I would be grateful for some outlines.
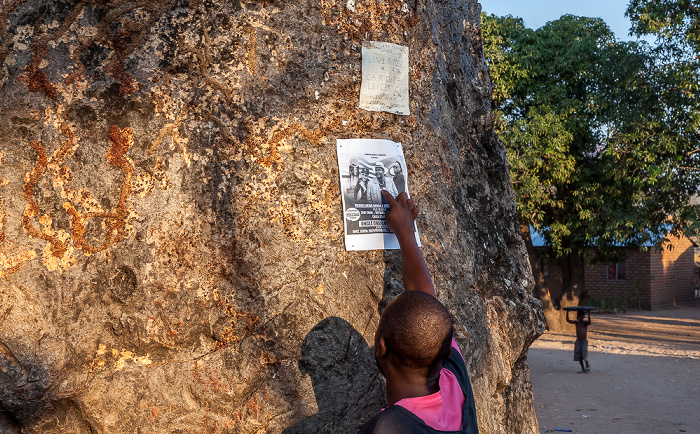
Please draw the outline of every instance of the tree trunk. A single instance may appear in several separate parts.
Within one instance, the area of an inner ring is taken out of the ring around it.
[[[401,291],[399,252],[345,252],[336,150],[336,138],[382,138],[404,143],[409,186],[421,209],[418,225],[425,255],[440,298],[454,315],[456,335],[471,373],[481,433],[538,433],[525,355],[530,344],[543,330],[541,311],[533,298],[509,180],[504,146],[493,135],[488,74],[482,51],[476,0],[401,2],[395,0],[260,2],[217,1],[99,2],[23,0],[7,2],[0,12],[0,326],[0,432],[107,433],[158,432],[254,433],[354,432],[384,405],[383,382],[375,366],[371,346],[379,318],[378,305]],[[410,117],[359,110],[362,42],[367,40],[392,42],[410,47]]]
[[[578,306],[585,295],[585,262],[578,249],[575,249],[574,251],[565,256],[561,257],[559,262],[562,272],[562,293],[559,298],[558,303],[561,307]]]
[[[533,289],[533,295],[542,302],[543,311],[547,327],[550,331],[559,333],[569,331],[571,326],[565,321],[565,313],[561,310],[559,305],[555,305],[545,281],[542,266],[541,258],[533,245],[531,237],[529,223],[522,221],[520,223],[520,231],[526,246],[535,283]]]
[[[573,325],[566,322],[566,312],[561,308],[566,307],[584,305],[588,303],[588,294],[585,288],[585,261],[578,248],[568,255],[559,258],[558,263],[560,267],[562,276],[562,291],[558,296],[553,298],[545,282],[541,267],[541,259],[532,243],[529,226],[526,222],[520,221],[520,231],[526,246],[535,283],[532,294],[542,302],[546,322],[549,330],[556,333],[570,333],[574,331]]]
[[[585,262],[577,249],[575,251],[565,256],[560,257],[559,261],[562,277],[562,292],[554,301],[553,311],[549,314],[545,313],[549,330],[558,333],[572,333],[574,329],[573,325],[566,322],[567,312],[561,308],[572,306],[578,306],[585,293]]]

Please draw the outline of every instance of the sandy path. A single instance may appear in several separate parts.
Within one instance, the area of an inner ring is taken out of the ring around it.
[[[541,432],[555,432],[556,428],[570,430],[574,433],[700,433],[700,300],[683,306],[667,310],[616,315],[592,315],[592,324],[589,329],[589,359],[592,369],[588,374],[576,374],[580,367],[573,359],[573,336],[547,333],[535,342],[529,352],[528,360],[531,368],[536,410]]]

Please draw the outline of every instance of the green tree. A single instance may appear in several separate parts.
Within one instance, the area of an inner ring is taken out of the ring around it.
[[[665,236],[668,230],[679,234],[690,224],[694,211],[687,203],[698,187],[698,178],[690,168],[695,167],[699,154],[695,152],[700,142],[693,129],[697,130],[697,108],[678,87],[683,78],[666,68],[660,68],[650,47],[645,43],[618,41],[603,20],[566,15],[536,30],[528,29],[519,18],[483,15],[482,32],[494,88],[493,101],[497,131],[507,147],[511,176],[516,193],[524,237],[529,241],[529,225],[533,226],[544,236],[547,248],[544,254],[558,262],[562,269],[563,289],[561,299],[554,300],[537,284],[536,295],[543,301],[550,330],[563,327],[562,314],[554,308],[587,303],[583,265],[592,260],[607,260],[619,256],[619,245],[638,246]],[[532,261],[536,282],[540,282],[538,261]]]
[[[665,82],[667,105],[672,108],[680,123],[686,127],[682,134],[696,137],[700,134],[697,108],[700,104],[700,0],[630,0],[626,14],[632,22],[631,32],[639,36],[657,36],[657,45],[653,51],[653,55],[656,60],[657,69],[663,71],[662,76]]]
[[[672,49],[678,58],[688,58],[697,60],[697,56],[700,52],[700,1],[696,0],[630,0],[626,14],[632,22],[632,33],[638,35],[653,35],[657,37],[659,44]]]

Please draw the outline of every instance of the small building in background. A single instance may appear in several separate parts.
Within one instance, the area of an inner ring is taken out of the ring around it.
[[[672,306],[677,303],[688,301],[694,299],[696,283],[695,244],[685,236],[680,238],[668,235],[671,248],[664,248],[662,252],[649,245],[646,249],[619,247],[626,250],[626,259],[619,263],[602,263],[585,266],[585,286],[590,296],[589,304],[606,309],[622,308],[627,309],[657,309]],[[554,301],[562,294],[562,279],[560,267],[552,261],[542,258],[541,260],[544,283]],[[533,246],[536,251],[544,247],[543,238],[531,229]]]

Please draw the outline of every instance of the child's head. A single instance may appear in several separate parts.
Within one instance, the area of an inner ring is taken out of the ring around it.
[[[394,364],[399,368],[425,374],[438,363],[449,357],[453,330],[450,314],[444,306],[434,297],[421,291],[406,291],[393,299],[388,305],[381,316],[375,339],[375,347],[379,344],[380,338],[384,338],[384,345]]]
[[[583,311],[578,311],[577,315],[577,319],[579,320],[583,320],[585,317],[585,312]]]

